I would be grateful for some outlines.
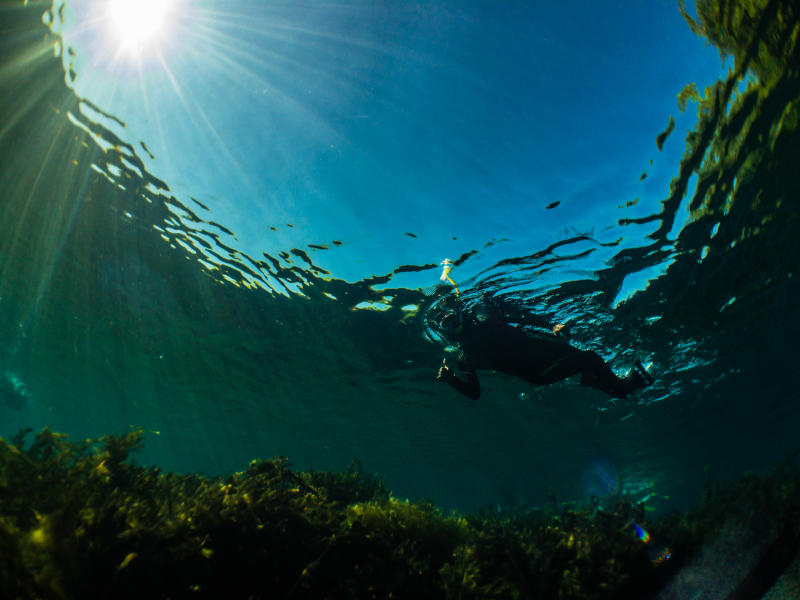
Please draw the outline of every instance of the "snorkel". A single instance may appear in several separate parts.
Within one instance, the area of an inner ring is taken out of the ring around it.
[[[463,318],[460,299],[460,292],[457,285],[450,275],[454,264],[450,259],[446,258],[441,262],[442,270],[439,280],[443,283],[449,283],[453,288],[455,292],[455,311],[445,315],[440,322],[440,326],[445,330],[449,330],[449,334],[457,336],[460,335],[463,329]],[[447,321],[451,321],[449,326],[446,325]],[[455,320],[454,326],[451,320]]]
[[[440,282],[449,282],[453,287],[458,298],[460,295],[459,289],[454,281],[450,276],[450,273],[454,265],[454,263],[450,259],[446,258],[440,263],[442,267],[442,272],[440,278]]]

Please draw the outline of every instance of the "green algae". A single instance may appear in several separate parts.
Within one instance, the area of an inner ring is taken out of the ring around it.
[[[142,445],[143,430],[91,440],[74,441],[45,429],[26,443],[27,434],[17,435],[11,443],[0,440],[0,592],[5,597],[53,599],[86,598],[276,597],[425,598],[530,598],[593,599],[639,597],[655,589],[713,535],[720,523],[733,518],[755,520],[750,526],[791,549],[800,537],[800,472],[788,461],[764,481],[749,474],[723,491],[710,484],[698,509],[648,522],[645,507],[622,497],[611,509],[601,510],[595,506],[504,511],[488,510],[474,514],[446,514],[430,503],[395,499],[375,476],[365,473],[358,463],[340,472],[294,472],[285,458],[253,461],[246,470],[224,478],[170,473],[132,463],[130,453]],[[672,548],[674,558],[665,564],[653,563],[650,548],[632,533],[631,520],[644,524],[653,539]]]
[[[546,519],[532,513],[447,515],[430,503],[401,500],[390,496],[381,482],[357,465],[339,473],[293,472],[284,458],[253,461],[245,471],[223,478],[166,473],[131,463],[128,455],[142,444],[143,431],[76,442],[45,429],[27,443],[25,434],[0,444],[0,546],[6,559],[0,572],[0,589],[17,597],[44,598],[227,596],[232,597],[532,597],[551,597],[557,591],[563,598],[606,597],[630,580],[631,568],[651,569],[642,546],[624,527],[633,508],[627,504],[599,518],[596,511],[568,512]]]
[[[798,35],[798,20],[800,16],[800,7],[790,0],[695,0],[697,18],[692,17],[686,9],[684,0],[679,0],[680,10],[693,32],[705,38],[719,50],[721,58],[732,56],[737,72],[752,71],[762,84],[781,76],[786,67],[796,58]]]
[[[800,158],[800,68],[800,11],[792,0],[698,0],[694,17],[680,1],[680,8],[691,29],[718,49],[722,57],[733,59],[727,77],[703,89],[691,82],[677,95],[678,108],[684,111],[690,101],[696,104],[697,124],[686,136],[686,149],[659,214],[636,219],[621,219],[621,224],[661,221],[651,236],[653,252],[664,244],[674,245],[675,254],[664,278],[651,282],[649,294],[633,300],[627,310],[651,311],[654,298],[659,303],[664,323],[679,323],[693,332],[733,333],[765,300],[767,290],[776,301],[793,295],[792,269],[783,267],[800,261],[796,236],[799,214],[795,202],[800,189],[800,172],[796,167]],[[689,217],[684,224],[676,222],[686,201]],[[789,309],[780,304],[771,309],[776,313]]]

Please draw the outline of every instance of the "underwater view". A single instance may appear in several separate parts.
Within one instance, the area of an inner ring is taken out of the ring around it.
[[[648,2],[277,2],[262,0],[0,0],[0,598],[474,598],[742,600],[800,598],[800,395],[797,390],[800,276],[800,48],[800,7],[792,0],[660,0]]]

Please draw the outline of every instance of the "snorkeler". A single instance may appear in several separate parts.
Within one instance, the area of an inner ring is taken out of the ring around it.
[[[438,372],[437,380],[447,383],[463,394],[473,399],[479,398],[481,391],[476,371],[480,369],[493,370],[521,378],[535,385],[548,385],[575,375],[581,374],[581,385],[596,388],[615,398],[623,398],[638,389],[648,386],[654,381],[639,361],[625,378],[618,377],[597,353],[589,350],[581,350],[572,346],[559,334],[564,326],[556,326],[550,335],[535,336],[529,335],[520,327],[513,326],[503,321],[498,314],[490,314],[484,319],[470,318],[462,314],[459,306],[454,309],[445,311],[438,321],[438,328],[444,337],[460,346],[461,351],[457,365],[463,376],[459,377],[444,360]]]

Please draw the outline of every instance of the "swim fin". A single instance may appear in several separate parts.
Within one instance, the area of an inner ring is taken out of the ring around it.
[[[647,386],[651,385],[655,382],[655,378],[650,374],[641,362],[641,361],[637,359],[634,364],[634,368],[637,373],[641,376]]]

